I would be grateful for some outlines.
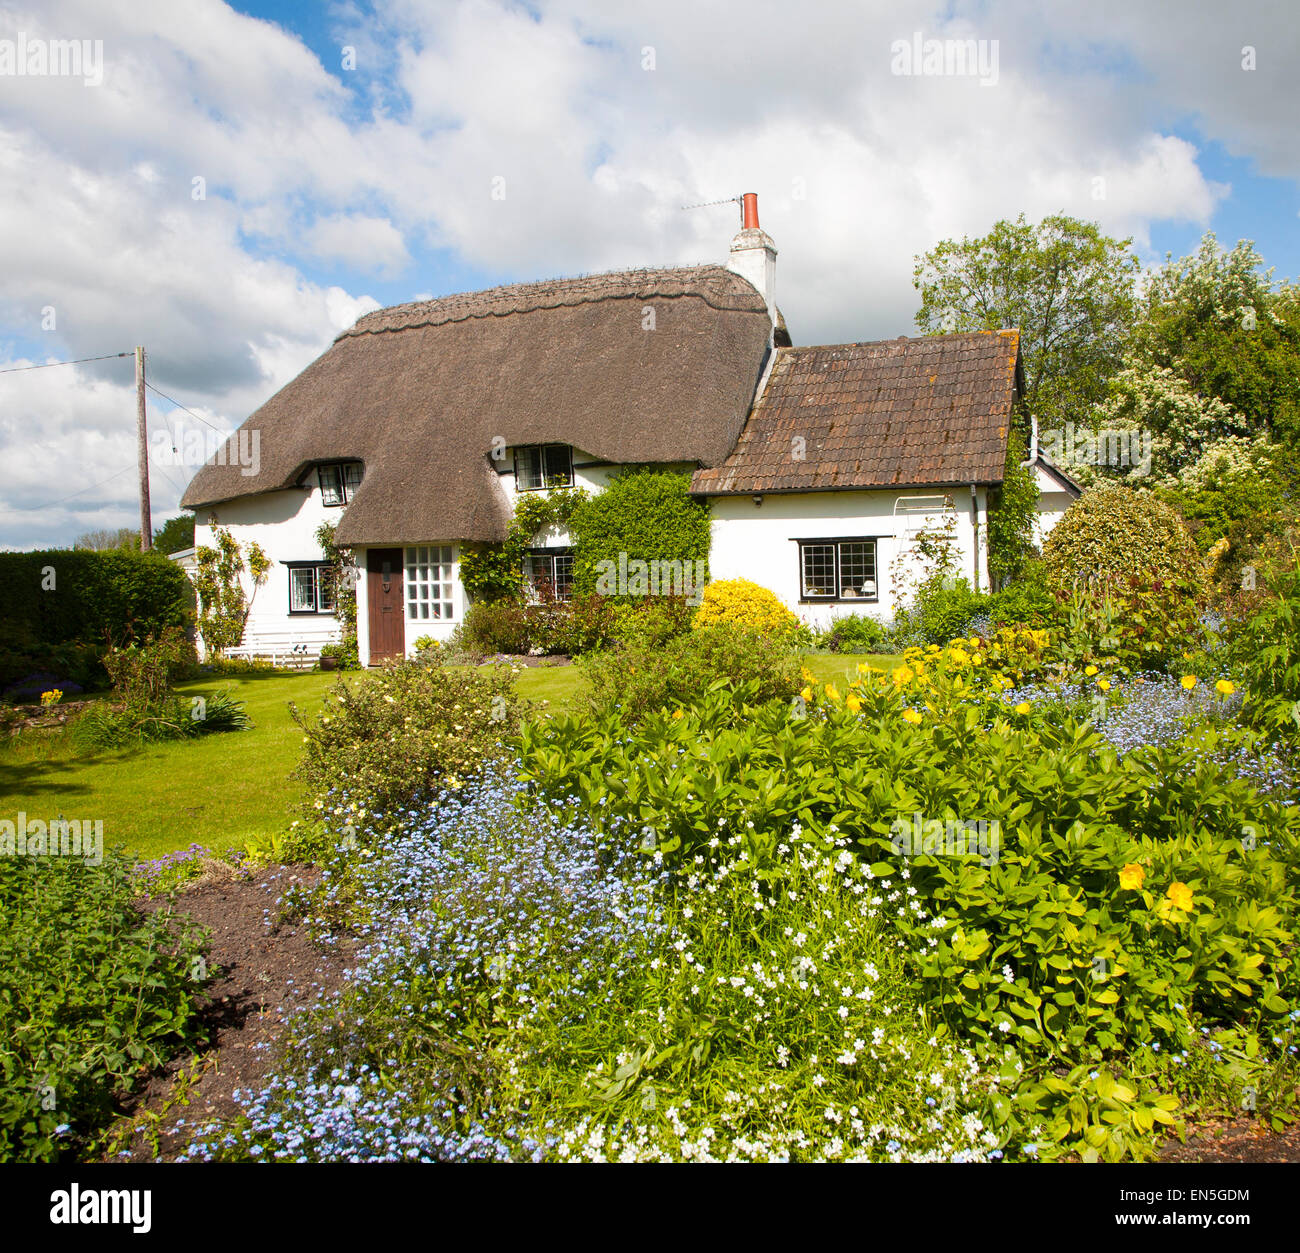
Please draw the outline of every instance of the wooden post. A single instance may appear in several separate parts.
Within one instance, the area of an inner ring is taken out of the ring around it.
[[[138,345],[135,349],[135,368],[137,399],[137,454],[140,502],[141,539],[140,543],[141,551],[147,552],[152,549],[147,438],[145,375],[145,349]]]

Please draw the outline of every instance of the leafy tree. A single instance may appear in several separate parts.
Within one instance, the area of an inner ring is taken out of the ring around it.
[[[1170,370],[1195,395],[1218,403],[1235,415],[1229,429],[1219,428],[1211,434],[1268,434],[1293,446],[1300,444],[1300,288],[1275,282],[1252,241],[1242,240],[1230,251],[1221,250],[1213,233],[1207,233],[1195,254],[1175,261],[1168,255],[1164,266],[1155,272],[1146,291],[1134,332],[1132,362],[1136,366]]]
[[[73,545],[74,549],[97,551],[130,550],[140,550],[140,532],[129,528],[95,530],[84,533],[75,540]]]
[[[1097,225],[1063,215],[1049,216],[1036,226],[1026,223],[1023,213],[1013,222],[1002,219],[982,239],[947,240],[917,259],[913,282],[923,298],[914,322],[926,334],[1019,328],[1028,408],[1044,430],[1058,429],[1069,419],[1079,423],[1092,405],[1103,397],[1107,379],[1119,367],[1135,311],[1134,277],[1140,263],[1129,250],[1130,239],[1118,240],[1102,235]]]
[[[164,554],[169,554],[194,546],[194,514],[186,513],[168,520],[155,531],[153,538],[153,548]]]

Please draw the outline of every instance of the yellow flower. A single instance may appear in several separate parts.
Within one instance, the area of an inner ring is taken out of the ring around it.
[[[893,681],[895,686],[903,686],[910,682],[914,676],[914,671],[908,665],[904,665],[897,668],[893,671]]]
[[[1193,909],[1193,895],[1189,886],[1179,880],[1170,885],[1166,892],[1166,897],[1173,907],[1187,912]]]
[[[856,695],[851,694],[845,699],[846,708],[855,713],[859,713],[862,708],[861,702]]]
[[[832,701],[838,701],[840,698],[840,694],[834,683],[826,683],[825,688],[826,696]]]
[[[1102,692],[1108,691],[1111,685],[1109,681],[1105,679],[1098,680],[1097,685]]]
[[[980,638],[977,636],[971,636],[968,642],[972,648],[977,648],[980,644]]]
[[[1098,667],[1094,665],[1088,665],[1085,670],[1085,676],[1092,677],[1098,673]]]
[[[815,681],[815,675],[806,667],[801,668],[801,678],[807,683],[811,683]]]
[[[1197,677],[1192,675],[1182,676],[1181,683],[1182,687],[1190,692],[1197,684]]]
[[[1145,877],[1145,870],[1141,865],[1134,863],[1129,863],[1122,868],[1119,874],[1120,887],[1125,890],[1137,890],[1141,888]]]
[[[680,720],[683,716],[683,711],[680,709],[678,709],[673,712],[672,716],[673,720]]]
[[[974,665],[982,665],[984,660],[982,656],[978,654],[975,654],[972,659]]]
[[[1014,707],[1014,711],[1018,714],[1025,715],[1031,712],[1032,707],[1030,702],[1024,701]]]
[[[908,709],[903,711],[903,718],[910,723],[915,725],[922,723],[922,715],[915,710]]]
[[[1225,696],[1230,695],[1235,691],[1235,686],[1231,681],[1224,679],[1219,679],[1215,685],[1216,691],[1221,695]]]
[[[805,702],[811,702],[813,698],[813,690],[811,686],[805,686],[800,690],[800,695]]]

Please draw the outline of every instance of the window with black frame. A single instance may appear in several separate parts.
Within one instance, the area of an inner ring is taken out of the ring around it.
[[[332,566],[326,563],[304,563],[293,563],[289,568],[289,614],[313,614],[334,613],[334,579]]]
[[[322,504],[328,507],[343,506],[350,502],[362,480],[362,464],[358,462],[344,462],[317,466],[317,474]]]
[[[516,448],[514,453],[515,481],[517,490],[528,491],[557,487],[573,486],[572,448],[567,445],[555,444],[536,446],[523,446]]]
[[[801,599],[805,601],[858,601],[873,602],[878,600],[876,542],[875,538],[854,538],[799,541]]]
[[[573,549],[534,549],[527,553],[525,559],[525,577],[533,597],[544,598],[548,595],[560,600],[570,600],[573,594],[574,558]]]

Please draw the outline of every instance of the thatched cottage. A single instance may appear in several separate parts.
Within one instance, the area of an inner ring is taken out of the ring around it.
[[[503,539],[519,492],[601,489],[625,466],[652,464],[690,471],[692,491],[709,503],[713,519],[712,578],[746,577],[776,592],[800,617],[820,623],[848,611],[892,615],[892,576],[921,528],[946,527],[964,578],[987,590],[987,509],[1003,478],[1009,426],[1022,383],[1016,330],[795,348],[775,302],[775,245],[759,225],[756,197],[748,193],[727,264],[621,272],[509,286],[378,310],[362,317],[317,360],[247,419],[229,447],[197,472],[181,503],[196,512],[196,544],[210,543],[214,523],[263,546],[273,572],[254,600],[244,652],[316,651],[336,635],[332,591],[314,534],[323,520],[337,519],[337,543],[353,548],[359,568],[358,629],[363,663],[409,653],[419,635],[448,636],[465,615],[468,599],[458,577],[463,543]],[[564,590],[573,564],[566,534],[539,536],[531,567]],[[1078,489],[1040,458],[1040,530],[1048,530]],[[255,471],[236,454],[240,441],[258,448]]]

